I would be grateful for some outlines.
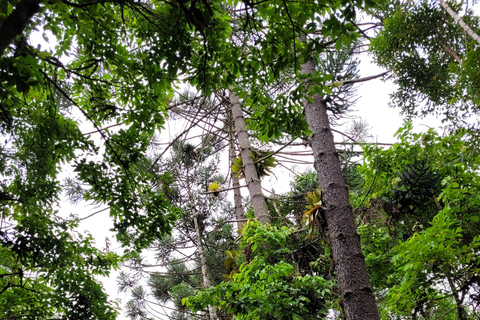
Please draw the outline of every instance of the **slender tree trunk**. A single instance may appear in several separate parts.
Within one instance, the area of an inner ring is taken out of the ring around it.
[[[208,273],[208,269],[204,250],[203,249],[201,234],[198,222],[198,216],[193,206],[192,208],[194,223],[195,227],[197,242],[198,251],[200,259],[201,265],[203,284],[203,288],[207,288],[211,287],[211,284]],[[216,310],[213,306],[209,305],[208,307],[210,320],[216,320],[217,318]]]
[[[439,39],[439,43],[444,50],[444,51],[450,55],[456,60],[459,65],[462,65],[463,61],[462,60],[453,49],[449,47],[441,41]]]
[[[270,216],[267,209],[265,198],[262,192],[260,179],[256,170],[255,164],[250,153],[251,148],[246,127],[245,121],[239,99],[232,91],[230,95],[231,108],[237,137],[243,164],[243,169],[247,186],[250,194],[251,201],[255,216],[262,224],[270,221]]]
[[[188,190],[189,205],[193,218],[196,235],[196,242],[198,250],[198,255],[200,259],[201,269],[202,272],[203,288],[208,288],[212,286],[210,281],[205,253],[203,248],[202,237],[198,221],[198,214],[195,205],[194,196],[192,192],[192,182],[190,178],[190,173],[187,167],[187,177],[186,182]],[[215,308],[212,306],[208,307],[209,312],[209,316],[210,320],[217,320],[217,316]]]
[[[234,195],[235,215],[237,222],[237,231],[242,227],[242,220],[245,220],[245,215],[243,209],[241,193],[239,180],[233,172],[231,175]],[[235,130],[231,108],[229,107],[227,110],[227,117],[229,133],[229,150],[230,164],[230,168],[232,167],[236,158],[235,140],[235,136],[234,131]]]
[[[475,40],[480,44],[480,36],[473,31],[461,18],[456,12],[452,10],[450,6],[447,4],[445,0],[439,0],[440,4],[455,21],[455,22],[459,24],[461,28],[465,31],[465,33]]]
[[[467,314],[460,298],[454,282],[449,274],[448,273],[446,277],[452,292],[452,294],[456,303],[457,307],[457,311],[458,317],[461,320],[468,320],[468,314]]]
[[[3,56],[4,52],[9,45],[13,42],[16,37],[22,34],[27,24],[36,12],[37,13],[40,9],[40,0],[21,0],[16,6],[14,10],[11,13],[0,26],[0,57]]]
[[[361,250],[360,238],[357,232],[352,209],[349,200],[348,190],[343,178],[339,159],[336,151],[327,113],[327,109],[322,96],[316,94],[312,103],[306,101],[305,106],[306,120],[312,133],[311,144],[314,156],[314,166],[318,175],[320,187],[323,188],[323,204],[326,208],[325,214],[328,230],[329,241],[335,265],[335,269],[339,285],[344,313],[347,320],[374,320],[379,319],[375,298],[369,280],[364,257]],[[302,74],[315,74],[315,65],[313,59],[302,66]]]

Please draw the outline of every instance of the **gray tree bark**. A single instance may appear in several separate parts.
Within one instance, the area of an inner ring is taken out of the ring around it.
[[[342,175],[340,163],[335,147],[333,135],[330,127],[326,105],[322,96],[317,94],[313,98],[313,103],[305,102],[305,109],[306,120],[312,133],[311,144],[314,156],[314,166],[319,178],[319,184],[323,191],[323,204],[326,208],[325,217],[328,229],[328,236],[334,262],[336,274],[339,284],[344,314],[348,320],[374,320],[379,319],[375,298],[368,276],[364,257],[361,250],[360,238],[357,232],[352,209],[349,200],[348,190]],[[302,74],[315,74],[315,62],[312,59],[302,66]]]
[[[266,201],[261,189],[261,184],[260,179],[256,170],[255,164],[250,153],[251,148],[246,127],[245,120],[239,99],[234,92],[230,92],[230,98],[231,108],[239,147],[242,160],[244,173],[247,187],[250,195],[251,201],[255,216],[262,224],[266,223],[270,221],[270,215],[267,209]]]
[[[246,218],[243,210],[242,199],[240,189],[240,185],[239,180],[233,172],[231,175],[234,195],[235,216],[237,221],[237,231],[242,227],[242,221]],[[236,160],[235,135],[235,128],[231,109],[230,106],[227,110],[227,116],[229,135],[229,146],[230,168],[234,163],[235,158]]]

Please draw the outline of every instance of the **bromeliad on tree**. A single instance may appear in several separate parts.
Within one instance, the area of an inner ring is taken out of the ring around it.
[[[318,188],[315,191],[307,193],[307,197],[308,205],[306,205],[307,211],[304,213],[303,218],[308,231],[307,239],[308,237],[312,238],[316,226],[321,236],[323,242],[326,237],[326,228],[327,228],[324,216],[324,212],[325,208],[322,204],[322,190]]]
[[[260,178],[264,176],[270,176],[268,174],[273,172],[270,170],[276,166],[276,160],[273,156],[273,153],[270,151],[265,151],[253,149],[249,152],[255,164],[256,170]],[[234,164],[232,166],[232,173],[234,173],[238,179],[243,179],[245,176],[243,170],[243,162],[241,156],[234,160]]]

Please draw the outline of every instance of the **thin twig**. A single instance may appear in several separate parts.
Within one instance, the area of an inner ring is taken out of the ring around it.
[[[360,207],[363,203],[372,189],[375,183],[376,178],[378,170],[378,149],[377,147],[376,162],[375,166],[376,166],[373,180],[367,192],[360,203],[359,204],[354,210],[355,213]]]
[[[111,208],[109,207],[102,209],[95,212],[83,218],[78,219],[78,221],[82,221],[87,219],[97,214],[107,210]]]
[[[351,79],[349,80],[338,81],[327,84],[329,86],[339,86],[349,84],[359,83],[364,82],[378,78],[379,78],[391,72],[391,70],[389,70],[382,73],[376,75],[364,77],[364,78]]]

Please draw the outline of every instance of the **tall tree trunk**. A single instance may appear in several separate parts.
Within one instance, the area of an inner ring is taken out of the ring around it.
[[[204,288],[208,288],[211,287],[211,284],[208,273],[208,269],[204,250],[203,249],[201,234],[198,222],[198,216],[194,207],[192,207],[194,223],[195,227],[197,242],[198,251],[200,259],[202,273],[203,285]],[[208,307],[210,320],[217,320],[217,316],[215,308],[210,305]]]
[[[200,259],[201,268],[202,274],[203,288],[208,288],[212,286],[210,281],[205,253],[203,246],[201,233],[198,221],[198,214],[195,205],[194,196],[192,190],[192,180],[188,177],[190,177],[190,173],[187,167],[187,177],[186,181],[188,190],[189,205],[193,218],[196,235],[196,242],[198,251],[198,255]],[[215,308],[212,306],[208,307],[209,312],[209,316],[210,320],[217,320],[217,316]]]
[[[375,320],[379,318],[374,296],[368,276],[364,257],[361,250],[360,238],[357,232],[352,209],[349,200],[348,190],[343,177],[328,118],[326,105],[322,96],[317,94],[313,98],[313,102],[305,102],[305,109],[306,120],[312,133],[311,144],[314,156],[314,166],[319,178],[319,184],[323,191],[323,204],[326,208],[325,212],[329,241],[335,265],[335,269],[339,285],[344,313],[347,320]],[[302,66],[302,74],[315,74],[315,62],[312,59]]]
[[[9,45],[13,42],[15,38],[23,33],[26,26],[30,21],[34,14],[36,14],[40,9],[40,0],[21,0],[16,6],[14,10],[11,13],[0,26],[0,57],[3,56],[4,52]]]
[[[439,0],[440,4],[455,21],[457,23],[458,23],[465,33],[480,44],[480,36],[473,31],[463,20],[456,12],[452,10],[450,6],[447,4],[445,0]]]
[[[452,292],[452,294],[456,303],[457,307],[457,314],[459,319],[462,320],[468,320],[468,315],[466,312],[462,302],[459,296],[459,294],[456,288],[455,284],[450,275],[449,271],[446,276],[448,282]]]
[[[256,170],[255,164],[250,153],[251,148],[246,127],[245,121],[239,99],[234,92],[230,92],[230,98],[231,108],[238,142],[240,149],[240,154],[243,164],[243,169],[247,186],[250,194],[251,201],[255,216],[262,224],[270,221],[270,216],[267,209],[265,198],[262,192],[260,179]]]
[[[245,215],[243,211],[242,199],[240,189],[240,185],[239,180],[233,172],[231,175],[234,195],[235,216],[237,221],[237,230],[240,230],[242,226],[242,220],[245,220]],[[230,168],[232,167],[236,158],[235,139],[235,128],[231,108],[230,106],[227,110],[227,118],[229,134],[229,150],[230,164]]]

